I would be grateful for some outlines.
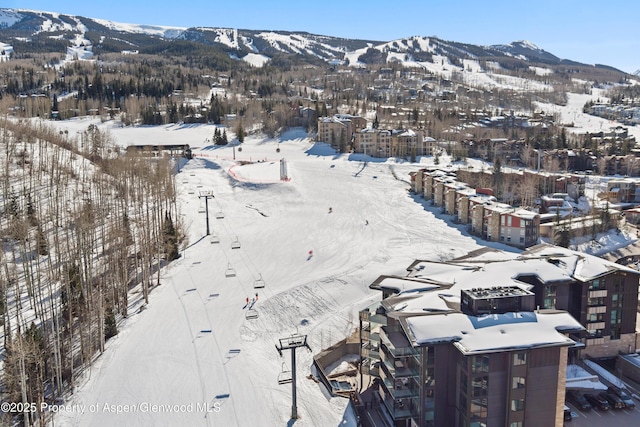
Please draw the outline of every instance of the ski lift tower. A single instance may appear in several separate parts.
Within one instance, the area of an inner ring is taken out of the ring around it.
[[[299,347],[306,347],[310,352],[311,350],[308,344],[306,335],[293,335],[286,338],[279,338],[279,346],[276,344],[276,348],[281,357],[283,356],[282,351],[285,350],[291,350],[291,369],[292,375],[291,379],[292,387],[292,410],[291,419],[297,419],[296,386],[296,367],[295,350]]]
[[[208,199],[210,198],[214,198],[213,192],[209,190],[210,191],[200,191],[199,194],[199,198],[204,198],[205,200],[205,205],[206,225],[206,235],[210,235],[209,221],[208,210]]]

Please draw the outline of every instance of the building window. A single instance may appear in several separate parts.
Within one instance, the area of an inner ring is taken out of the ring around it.
[[[599,322],[604,321],[604,314],[602,313],[592,313],[587,315],[587,322]]]
[[[610,339],[615,340],[620,339],[621,332],[622,314],[622,310],[617,308],[613,308],[610,313]]]
[[[513,365],[516,366],[525,365],[526,363],[526,353],[522,352],[518,352],[513,355]]]
[[[543,308],[550,309],[555,309],[557,300],[556,291],[556,287],[554,286],[545,285],[543,289]]]
[[[523,422],[521,421],[516,421],[518,422],[513,422],[508,426],[513,427],[523,427]]]
[[[472,373],[482,373],[489,372],[489,355],[483,355],[479,356],[472,356]]]
[[[593,298],[588,298],[587,306],[602,306],[606,305],[605,298],[606,297],[591,297]]]
[[[593,290],[606,289],[605,285],[605,281],[604,278],[600,278],[602,279],[595,279],[589,283],[589,290]]]
[[[472,379],[472,386],[471,395],[475,398],[487,396],[488,384],[488,376],[479,376]]]
[[[515,389],[520,389],[525,388],[526,378],[517,376],[512,378],[512,388]]]
[[[487,412],[488,402],[487,398],[483,398],[479,399],[472,399],[470,411],[471,415],[471,419],[486,418],[487,416]]]
[[[513,399],[511,402],[511,411],[515,412],[524,410],[524,399]]]

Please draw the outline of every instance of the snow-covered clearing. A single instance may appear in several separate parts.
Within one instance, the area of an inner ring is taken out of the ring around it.
[[[358,324],[358,311],[381,297],[367,287],[380,274],[401,274],[413,259],[448,259],[478,248],[477,241],[433,214],[439,212],[408,193],[408,173],[420,165],[385,161],[363,163],[358,156],[338,155],[326,145],[314,143],[298,131],[286,134],[278,140],[249,137],[233,157],[233,147],[216,147],[203,143],[213,135],[213,126],[173,126],[121,128],[112,123],[85,119],[55,124],[74,133],[93,123],[106,130],[121,144],[144,143],[190,143],[197,157],[183,165],[177,178],[181,215],[190,239],[180,258],[163,271],[160,286],[153,289],[149,306],[120,324],[120,334],[108,342],[106,351],[89,370],[68,404],[85,405],[55,417],[55,425],[71,426],[86,425],[181,425],[200,426],[283,425],[291,415],[291,387],[277,385],[278,374],[291,365],[288,351],[282,359],[274,347],[278,340],[296,333],[306,334],[314,354],[349,335]],[[301,348],[297,352],[299,425],[334,426],[349,418],[346,399],[330,397],[321,385],[307,378],[311,372],[313,354]],[[209,243],[200,191],[212,191],[215,197],[208,202],[210,230],[220,236],[220,243]],[[245,298],[254,299],[258,319],[246,319]],[[286,159],[290,181],[279,181],[280,158]],[[256,290],[252,284],[262,276],[267,286]],[[236,277],[224,277],[228,269],[234,269]],[[238,250],[230,248],[235,240],[242,245]],[[249,165],[239,165],[238,161],[254,161]]]
[[[582,110],[585,104],[589,101],[606,100],[603,89],[597,89],[593,88],[591,94],[584,94],[568,93],[568,101],[566,106],[536,102],[536,107],[548,113],[559,114],[561,124],[573,124],[567,130],[572,133],[583,134],[587,132],[595,132],[606,131],[620,125],[620,123],[603,118],[583,113]],[[636,140],[640,140],[640,127],[631,125],[628,129],[629,135],[635,136]]]

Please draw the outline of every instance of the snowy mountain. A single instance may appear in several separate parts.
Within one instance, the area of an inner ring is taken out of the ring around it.
[[[531,61],[539,61],[545,63],[558,63],[562,61],[561,59],[550,53],[527,41],[521,40],[505,45],[493,45],[491,48],[502,52],[508,56],[512,56],[518,58]]]
[[[206,45],[225,53],[233,58],[255,58],[250,55],[261,55],[266,60],[282,55],[296,55],[300,60],[356,64],[383,64],[391,62],[434,63],[433,55],[447,57],[450,64],[459,65],[465,60],[490,61],[508,69],[525,67],[530,64],[545,64],[549,65],[572,64],[585,65],[569,60],[561,59],[527,41],[517,41],[503,45],[481,46],[443,40],[436,37],[415,36],[389,41],[379,41],[347,39],[301,32],[248,30],[242,29],[200,27],[190,28],[118,23],[101,19],[73,16],[50,12],[16,9],[0,9],[0,41],[10,43],[14,40],[29,40],[34,44],[47,42],[46,38],[55,38],[71,44],[80,35],[90,41],[96,53],[104,53],[136,50],[143,53],[147,50],[157,52],[159,43],[174,41],[189,41]],[[22,45],[21,49],[29,49],[28,45]]]

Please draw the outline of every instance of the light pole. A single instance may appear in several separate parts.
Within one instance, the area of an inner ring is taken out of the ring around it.
[[[210,198],[214,198],[212,191],[200,191],[199,194],[199,198],[204,198],[205,200],[205,204],[206,226],[206,235],[210,235],[209,221],[208,210],[208,199]]]

